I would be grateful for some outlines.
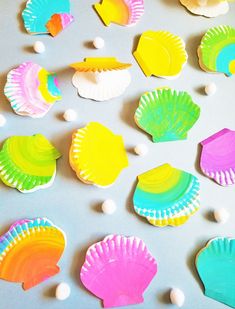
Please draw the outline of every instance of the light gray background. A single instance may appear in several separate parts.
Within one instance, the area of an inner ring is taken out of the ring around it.
[[[186,296],[185,309],[221,309],[226,307],[204,296],[194,266],[195,253],[211,238],[217,236],[235,236],[234,222],[235,218],[235,193],[234,186],[225,188],[219,186],[200,174],[197,168],[197,146],[199,142],[213,133],[225,127],[235,130],[235,96],[234,77],[228,78],[222,75],[213,75],[201,71],[197,63],[196,49],[204,32],[212,26],[223,24],[235,25],[235,4],[231,4],[230,12],[226,16],[209,19],[192,15],[181,6],[177,0],[145,0],[145,15],[135,27],[127,28],[116,25],[105,27],[91,7],[95,0],[72,1],[72,12],[76,20],[68,29],[55,38],[48,36],[30,36],[25,31],[19,14],[26,3],[20,0],[0,0],[0,36],[1,40],[0,63],[1,81],[0,85],[1,93],[0,111],[7,119],[7,125],[0,129],[0,144],[11,135],[30,135],[36,133],[43,133],[56,145],[64,156],[58,161],[58,173],[52,188],[25,195],[0,183],[0,233],[5,232],[11,223],[18,219],[46,216],[66,232],[68,240],[67,248],[59,263],[61,270],[60,274],[24,293],[19,284],[0,281],[0,309],[72,308],[89,309],[100,308],[100,301],[84,289],[79,281],[78,276],[87,247],[110,233],[118,233],[128,235],[135,235],[143,239],[158,262],[159,271],[144,295],[145,303],[128,308],[169,308],[168,289],[173,286],[181,288]],[[195,174],[201,181],[201,209],[183,226],[176,228],[167,227],[162,229],[152,226],[133,212],[132,198],[136,175],[166,162]],[[81,183],[75,176],[68,163],[68,153],[73,130],[82,126],[91,121],[98,121],[124,137],[126,148],[130,149],[138,143],[147,143],[150,153],[142,159],[129,152],[130,167],[122,172],[116,183],[108,189],[100,189]],[[199,120],[190,132],[187,141],[153,144],[148,136],[136,127],[133,117],[139,98],[142,93],[160,86],[165,86],[188,91],[201,108],[201,115]],[[48,69],[57,72],[64,99],[57,103],[43,119],[34,120],[14,114],[2,92],[6,79],[7,72],[12,68],[27,60],[34,61]],[[82,99],[77,94],[71,83],[73,72],[68,66],[72,62],[80,61],[87,56],[116,56],[119,60],[133,63],[131,71],[133,81],[123,96],[108,102],[100,103]],[[132,56],[132,51],[140,34],[148,29],[157,30],[168,30],[182,37],[186,41],[189,60],[180,77],[172,82],[154,77],[146,78]],[[62,303],[53,298],[55,285],[62,281],[68,282],[71,287],[71,297]],[[225,226],[217,225],[211,218],[210,209],[226,207],[232,216]],[[107,198],[115,199],[118,207],[117,212],[111,216],[105,216],[100,211],[100,203]],[[212,80],[219,86],[216,95],[207,98],[201,91],[201,87]],[[74,123],[65,123],[60,115],[68,108],[74,108],[78,114],[78,121]],[[32,45],[38,38],[45,43],[46,51],[43,55],[33,54]],[[96,35],[105,38],[105,48],[101,50],[94,50],[90,43]]]

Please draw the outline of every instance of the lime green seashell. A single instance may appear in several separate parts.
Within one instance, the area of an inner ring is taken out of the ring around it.
[[[61,155],[55,147],[41,134],[36,134],[32,136],[14,136],[7,139],[4,143],[0,153],[0,178],[6,185],[17,189],[22,192],[30,192],[38,190],[38,189],[48,187],[53,182],[56,172],[56,161]]]

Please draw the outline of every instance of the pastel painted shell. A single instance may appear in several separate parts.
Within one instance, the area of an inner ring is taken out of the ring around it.
[[[88,184],[93,184],[99,187],[104,187],[109,186],[114,183],[122,170],[128,166],[128,160],[122,137],[114,134],[107,128],[99,123],[95,122],[89,122],[86,127],[79,129],[73,134],[72,143],[70,150],[70,164],[72,168],[76,173],[78,178],[82,181]]]
[[[156,76],[170,79],[175,78],[182,72],[183,67],[186,63],[188,57],[185,48],[185,44],[181,38],[167,31],[152,31],[150,30],[143,33],[142,34],[139,40],[138,45],[136,50],[133,54],[136,60],[146,76],[148,77],[152,75]]]
[[[218,237],[211,240],[207,244],[198,254],[196,258],[196,267],[200,278],[205,288],[205,295],[213,299],[229,306],[235,309],[235,295],[234,291],[235,281],[235,238]],[[214,304],[214,309],[216,306]]]
[[[216,17],[220,15],[226,14],[229,10],[229,6],[228,1],[224,0],[180,0],[181,4],[187,8],[190,12],[196,15],[201,15],[207,17]]]
[[[201,41],[200,45],[198,49],[199,63],[202,69],[209,72],[216,72],[225,74],[226,76],[230,76],[235,73],[235,28],[225,25],[215,27],[211,28],[206,32]]]
[[[144,217],[153,225],[163,227],[167,225],[178,226],[183,224],[198,210],[200,205],[199,198],[199,189],[200,187],[198,179],[193,175],[181,170],[175,168],[168,164],[163,165],[148,171],[138,176],[138,183],[135,190],[133,198],[134,209],[139,215]]]
[[[57,264],[64,250],[66,243],[66,238],[64,233],[50,221],[46,218],[36,218],[34,219],[27,219],[16,221],[5,234],[0,237],[0,278],[12,282],[23,283],[23,290],[27,290],[42,282],[52,276],[58,273],[60,269]]]
[[[235,131],[227,129],[223,129],[209,137],[201,142],[202,150],[200,160],[200,167],[203,173],[210,178],[211,178],[219,184],[225,186],[235,184]]]
[[[50,19],[46,24],[46,27],[48,31],[52,36],[56,36],[57,35],[63,30],[69,26],[74,20],[74,17],[70,14],[65,13],[61,13],[59,14],[53,14]]]
[[[36,190],[49,187],[53,183],[56,172],[56,160],[61,156],[57,149],[41,134],[36,134],[32,136],[12,136],[5,141],[1,150],[0,151],[0,179],[8,186],[16,189],[24,193],[36,191]]]
[[[144,0],[102,0],[101,3],[98,3],[94,5],[94,7],[96,11],[99,15],[105,25],[109,27],[110,23],[115,23],[124,26],[131,26],[136,24],[144,13]]]
[[[152,136],[153,142],[158,142],[182,140],[186,139],[188,131],[190,130],[198,119],[200,114],[200,107],[194,103],[190,95],[186,92],[173,90],[168,88],[162,88],[143,94],[140,99],[139,106],[136,111],[134,117],[137,125]]]
[[[6,96],[10,103],[12,108],[16,114],[23,116],[28,116],[34,118],[40,118],[44,116],[50,109],[55,101],[61,100],[61,92],[58,85],[56,74],[48,72],[43,68],[39,65],[32,62],[24,62],[18,67],[10,71],[7,76],[7,82],[4,89],[5,96]]]
[[[81,270],[80,277],[83,284],[89,291],[99,298],[102,299],[104,308],[116,307],[142,303],[144,300],[142,295],[157,272],[157,265],[155,260],[142,240],[136,237],[126,237],[118,235],[109,235],[104,240],[93,245],[88,249],[84,263]]]

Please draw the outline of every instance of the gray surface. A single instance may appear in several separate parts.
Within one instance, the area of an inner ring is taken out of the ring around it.
[[[219,235],[234,236],[235,207],[234,202],[235,192],[234,187],[222,188],[199,174],[196,168],[197,143],[206,137],[224,127],[235,129],[234,77],[228,79],[221,75],[210,75],[200,70],[197,63],[196,48],[202,35],[209,27],[225,23],[235,26],[235,5],[231,4],[231,11],[225,16],[214,19],[192,16],[175,0],[146,0],[146,12],[138,25],[131,28],[126,28],[115,25],[105,28],[91,7],[95,0],[72,1],[72,11],[76,20],[67,30],[54,39],[48,36],[34,37],[25,33],[21,20],[18,15],[22,8],[22,1],[0,1],[1,12],[0,27],[1,46],[0,59],[1,85],[1,99],[0,110],[7,118],[7,125],[0,129],[0,142],[12,135],[29,135],[39,132],[45,134],[58,148],[63,154],[63,158],[58,161],[58,174],[52,187],[29,195],[21,194],[0,184],[0,232],[4,232],[11,223],[20,218],[46,216],[66,232],[68,240],[67,248],[59,264],[61,268],[60,274],[27,292],[23,291],[19,285],[0,281],[0,309],[23,308],[59,308],[71,308],[92,309],[100,307],[99,300],[84,290],[78,280],[79,270],[84,260],[84,255],[88,246],[109,233],[118,233],[138,236],[144,240],[159,264],[159,272],[145,293],[145,303],[138,306],[132,306],[128,308],[168,308],[168,298],[166,293],[171,286],[179,287],[186,293],[185,309],[221,309],[226,307],[204,296],[194,266],[194,255],[208,239]],[[177,167],[193,173],[199,177],[201,184],[201,210],[182,227],[160,229],[152,226],[133,213],[132,196],[135,179],[138,174],[167,161]],[[99,189],[83,184],[77,180],[68,163],[68,151],[73,130],[86,124],[89,121],[99,121],[117,133],[122,134],[128,149],[141,142],[148,144],[150,151],[148,157],[142,158],[129,154],[130,167],[124,171],[113,186],[107,189]],[[135,127],[133,116],[140,95],[144,92],[164,85],[189,91],[201,108],[201,117],[190,133],[187,141],[158,144],[153,144],[149,137]],[[46,117],[40,120],[34,120],[18,116],[13,113],[2,93],[8,70],[27,60],[35,61],[49,70],[56,70],[63,93],[63,100],[55,105]],[[71,84],[72,70],[68,68],[68,64],[80,60],[87,56],[116,56],[121,60],[133,63],[132,73],[133,81],[124,95],[110,102],[98,103],[79,98]],[[180,77],[173,81],[145,77],[132,56],[133,43],[142,32],[149,29],[156,30],[162,29],[171,31],[181,36],[186,41],[189,60]],[[218,225],[210,220],[210,209],[225,207],[231,212],[231,220],[224,226]],[[61,281],[67,281],[71,286],[72,292],[70,298],[64,302],[58,302],[53,297],[55,284]],[[106,216],[99,212],[99,203],[107,198],[113,198],[119,207],[113,216]],[[219,88],[216,96],[206,97],[200,93],[201,86],[213,80]],[[67,108],[74,108],[78,114],[78,123],[64,123],[60,115]],[[97,51],[91,48],[89,43],[97,34],[105,39],[106,45],[103,50]],[[36,39],[43,40],[47,49],[45,54],[37,55],[32,52],[31,46]]]

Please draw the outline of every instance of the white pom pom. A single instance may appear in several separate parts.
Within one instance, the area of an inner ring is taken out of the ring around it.
[[[138,144],[134,149],[135,153],[140,156],[143,156],[147,154],[148,152],[148,147],[144,144]]]
[[[108,199],[104,201],[102,205],[102,211],[106,214],[113,214],[116,210],[116,205],[114,201],[110,199]]]
[[[6,123],[6,119],[1,113],[0,115],[0,127],[3,127]]]
[[[212,82],[210,83],[209,84],[205,86],[205,91],[206,95],[210,96],[216,93],[217,88],[215,83]]]
[[[67,110],[66,110],[63,116],[65,121],[71,122],[76,120],[77,119],[77,115],[76,111],[72,110],[74,109],[69,109]]]
[[[170,293],[170,297],[171,303],[179,307],[182,307],[185,301],[185,297],[183,292],[179,289],[178,288],[175,288],[171,289]]]
[[[103,39],[104,38],[98,37],[96,37],[93,42],[93,44],[96,49],[100,49],[104,47],[105,43]]]
[[[223,208],[219,208],[221,209],[214,210],[214,217],[217,222],[222,224],[226,223],[230,216],[229,212],[225,209]]]
[[[40,41],[36,41],[33,46],[35,52],[40,54],[45,52],[45,47],[44,43]]]
[[[56,299],[60,300],[64,300],[68,298],[70,295],[70,286],[66,283],[63,282],[61,283],[56,287],[56,291],[55,293]]]

